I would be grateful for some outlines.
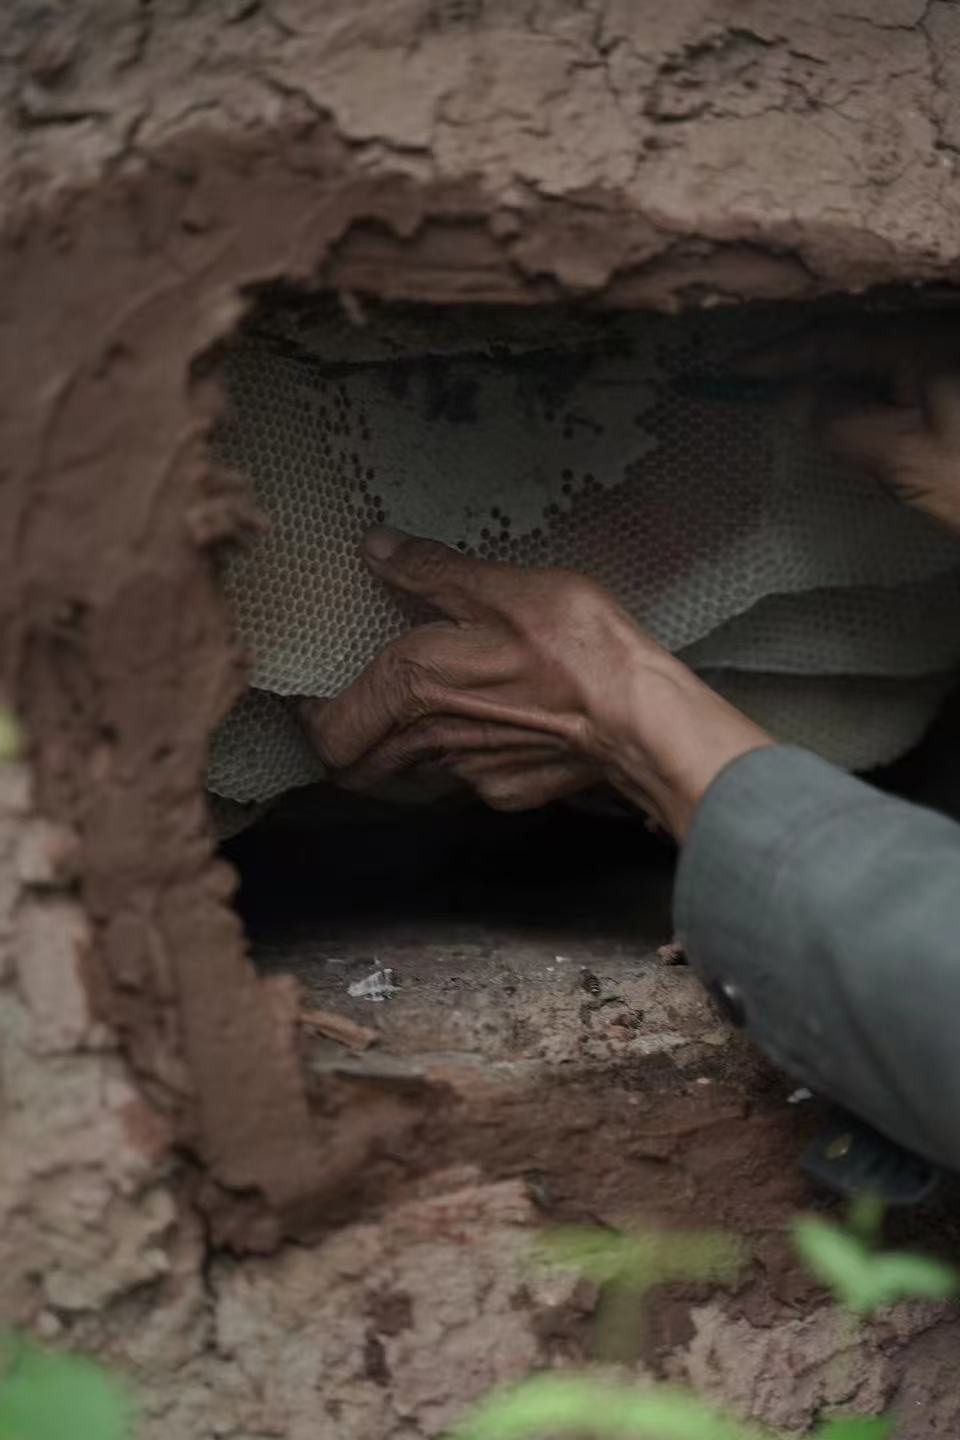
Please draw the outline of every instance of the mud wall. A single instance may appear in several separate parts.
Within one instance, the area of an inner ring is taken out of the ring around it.
[[[252,1415],[257,1331],[238,1322],[224,1339],[210,1275],[221,1249],[272,1251],[286,1238],[309,1240],[346,1215],[419,1200],[430,1166],[391,1184],[371,1161],[400,1123],[423,1128],[440,1102],[356,1094],[332,1083],[307,1094],[295,1049],[291,990],[253,977],[229,903],[231,876],[213,857],[200,794],[207,736],[243,681],[212,574],[209,553],[252,521],[248,498],[207,460],[203,436],[217,405],[216,344],[236,324],[252,289],[281,279],[360,297],[529,304],[545,299],[666,308],[761,296],[797,299],[879,283],[956,281],[959,11],[945,0],[861,0],[846,6],[692,0],[662,9],[623,3],[484,4],[479,0],[178,6],[87,0],[83,4],[9,5],[0,19],[1,367],[0,676],[29,734],[29,779],[9,774],[5,882],[8,958],[0,970],[4,1030],[0,1205],[6,1254],[2,1317],[127,1356],[158,1391],[155,1434],[282,1434],[282,1413]],[[241,1312],[297,1305],[306,1250],[239,1268],[227,1287]],[[358,1418],[346,1435],[435,1434],[434,1412],[410,1399],[390,1422]]]

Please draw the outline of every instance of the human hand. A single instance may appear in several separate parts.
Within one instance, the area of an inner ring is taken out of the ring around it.
[[[347,690],[331,701],[304,703],[301,712],[322,760],[341,785],[364,789],[427,761],[451,770],[496,808],[517,809],[538,805],[605,779],[676,835],[683,835],[702,792],[727,761],[770,740],[639,628],[606,590],[581,576],[560,570],[524,569],[470,559],[440,544],[381,529],[367,537],[366,556],[374,575],[426,601],[447,617],[415,628],[388,646]]]
[[[408,794],[410,783],[431,794],[444,773],[472,789],[492,808],[511,811],[535,808],[593,787],[604,777],[588,758],[565,748],[552,736],[533,730],[465,716],[426,714],[394,732],[354,762],[339,767],[333,763],[338,753],[330,749],[326,736],[328,723],[322,712],[335,701],[302,697],[296,702],[300,718],[339,788],[385,795]],[[347,692],[347,704],[358,720],[364,709],[366,685],[358,695]],[[404,782],[402,789],[394,783],[400,776]]]
[[[822,327],[754,350],[734,363],[735,372],[749,378],[797,380],[786,402],[793,418],[813,430],[833,453],[870,472],[906,502],[960,533],[960,313],[905,319],[893,316],[873,317],[862,322]],[[875,403],[867,396],[852,406],[835,387],[853,381],[876,391]]]

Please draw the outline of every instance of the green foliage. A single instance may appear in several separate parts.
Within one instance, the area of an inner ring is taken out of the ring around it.
[[[23,741],[20,727],[14,716],[8,710],[0,709],[0,763],[11,762],[19,759],[23,748]]]
[[[803,1217],[794,1222],[793,1233],[795,1246],[811,1273],[831,1291],[838,1303],[855,1314],[866,1315],[880,1307],[907,1297],[946,1299],[958,1292],[958,1276],[952,1268],[934,1259],[905,1252],[878,1252],[871,1249],[857,1236],[818,1218]]]
[[[126,1440],[131,1433],[131,1406],[125,1386],[98,1365],[82,1357],[44,1350],[12,1337],[0,1342],[0,1440]]]
[[[547,1433],[560,1439],[565,1434],[589,1434],[597,1440],[696,1440],[778,1440],[774,1431],[726,1415],[685,1391],[661,1385],[643,1391],[633,1385],[616,1385],[584,1375],[539,1375],[483,1399],[449,1435],[449,1440],[538,1440]],[[821,1422],[809,1440],[891,1440],[895,1422],[886,1417],[847,1416]]]
[[[888,1417],[874,1417],[850,1416],[826,1421],[815,1431],[812,1440],[886,1440],[893,1435],[893,1420]]]
[[[866,1245],[877,1246],[881,1242],[885,1207],[882,1200],[870,1193],[863,1193],[854,1197],[850,1204],[847,1220],[848,1230],[861,1239]]]
[[[734,1280],[749,1257],[748,1247],[738,1238],[720,1232],[662,1231],[625,1233],[578,1227],[565,1227],[545,1233],[537,1244],[535,1255],[544,1264],[574,1268],[584,1277],[599,1285],[617,1282],[640,1294],[657,1284],[683,1280],[712,1280],[722,1283]]]
[[[542,1435],[589,1434],[597,1440],[719,1440],[779,1440],[772,1431],[725,1415],[688,1392],[663,1386],[644,1389],[607,1383],[587,1375],[541,1375],[487,1397],[452,1431],[448,1440],[538,1440]],[[851,1416],[827,1420],[819,1425],[809,1440],[891,1440],[894,1421],[885,1417]]]
[[[493,1394],[479,1404],[452,1433],[451,1440],[531,1440],[546,1434],[558,1437],[571,1432],[636,1440],[767,1440],[768,1432],[728,1417],[688,1393],[663,1387],[647,1389],[611,1384],[587,1376],[549,1374],[535,1377],[507,1391]],[[872,1440],[866,1435],[855,1440]]]
[[[643,1388],[612,1384],[589,1374],[538,1375],[480,1401],[451,1433],[451,1440],[538,1440],[545,1435],[588,1434],[598,1440],[733,1440],[786,1440],[765,1428],[729,1416],[688,1392],[665,1386]],[[905,1253],[882,1253],[870,1247],[879,1239],[884,1207],[868,1196],[853,1203],[848,1230],[811,1216],[796,1220],[793,1231],[796,1248],[812,1273],[828,1287],[846,1310],[862,1315],[905,1296],[944,1299],[958,1292],[958,1276],[950,1267],[929,1258]],[[641,1232],[630,1234],[569,1227],[543,1235],[535,1252],[540,1263],[570,1267],[601,1286],[638,1294],[666,1281],[711,1279],[722,1283],[734,1279],[749,1255],[739,1240],[714,1232]],[[809,1440],[893,1440],[893,1418],[851,1415],[824,1420],[812,1432]]]

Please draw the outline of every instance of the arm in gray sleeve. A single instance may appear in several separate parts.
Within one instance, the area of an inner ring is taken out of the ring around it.
[[[745,1025],[769,1057],[812,1089],[841,1103],[904,1146],[960,1170],[960,826],[928,811],[888,797],[800,749],[778,746],[754,751],[733,762],[717,777],[698,806],[680,863],[675,900],[676,930],[705,981],[742,1004]]]

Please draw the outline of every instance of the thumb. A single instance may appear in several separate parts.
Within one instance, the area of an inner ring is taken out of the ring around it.
[[[926,382],[924,397],[925,408],[933,430],[939,440],[951,447],[960,447],[960,374],[954,371],[935,375]]]
[[[877,407],[835,416],[824,424],[821,435],[825,447],[838,456],[886,481],[896,481],[902,467],[905,451],[914,449],[917,441],[922,441],[926,432],[920,410],[912,408]]]
[[[474,619],[496,605],[510,587],[508,567],[466,556],[457,549],[442,542],[408,535],[391,527],[379,526],[367,533],[364,543],[366,560],[373,573],[395,588],[425,600],[454,620]]]
[[[471,564],[460,552],[441,542],[413,536],[389,526],[378,526],[368,532],[364,539],[364,550],[368,565],[375,575],[397,589],[427,601],[453,619],[467,618],[469,606],[462,592],[460,569]]]

